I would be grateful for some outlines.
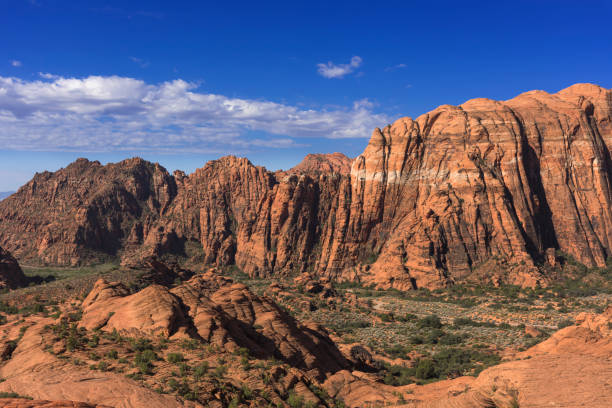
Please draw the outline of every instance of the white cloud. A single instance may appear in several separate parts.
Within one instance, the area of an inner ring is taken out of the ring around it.
[[[146,68],[150,65],[149,61],[147,61],[143,59],[135,57],[130,57],[131,60],[142,68]]]
[[[138,79],[115,76],[91,76],[83,78],[67,78],[41,72],[41,80],[28,80],[12,77],[0,77],[0,145],[5,149],[79,151],[114,151],[127,150],[213,152],[228,153],[255,147],[288,147],[300,145],[308,137],[341,138],[368,137],[373,129],[389,122],[389,117],[373,112],[373,105],[367,100],[356,101],[351,108],[309,109],[267,101],[232,98],[223,95],[195,92],[196,85],[179,79],[158,84],[150,84]]]
[[[399,69],[407,68],[407,65],[403,63],[401,63],[399,64],[385,68],[385,72],[392,71]]]
[[[362,62],[362,58],[358,56],[353,56],[349,64],[341,64],[337,65],[331,62],[317,64],[318,69],[318,73],[322,76],[326,78],[342,78],[346,75],[351,73],[360,66]]]
[[[10,62],[13,67],[20,67],[22,66],[22,62],[18,60],[14,60],[10,61]]]
[[[42,78],[47,79],[58,79],[61,78],[57,75],[52,74],[48,73],[39,72],[39,76]]]

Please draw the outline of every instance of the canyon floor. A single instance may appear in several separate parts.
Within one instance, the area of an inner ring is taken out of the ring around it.
[[[585,317],[601,315],[612,302],[611,279],[609,268],[587,268],[569,264],[563,274],[571,277],[545,288],[495,287],[467,283],[432,291],[424,289],[411,291],[383,290],[351,283],[332,283],[305,275],[258,279],[248,277],[235,267],[215,270],[196,269],[194,278],[178,277],[164,286],[156,284],[150,271],[105,264],[86,268],[47,268],[22,266],[31,286],[0,294],[3,325],[0,329],[3,362],[0,366],[0,406],[62,406],[58,400],[81,401],[108,406],[248,406],[329,407],[436,406],[434,402],[459,395],[472,395],[455,406],[540,406],[524,400],[526,391],[513,385],[488,385],[490,395],[475,397],[469,391],[485,373],[508,364],[521,364],[534,350],[552,340],[558,330],[574,326]],[[203,306],[184,294],[195,291],[206,301],[206,319],[200,314]],[[163,303],[167,295],[179,299],[180,307]],[[603,371],[612,369],[609,360],[599,358]]]

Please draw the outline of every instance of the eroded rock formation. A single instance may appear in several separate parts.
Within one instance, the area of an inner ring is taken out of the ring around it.
[[[223,347],[226,351],[233,352],[244,346],[253,355],[260,358],[276,358],[319,378],[350,366],[323,329],[317,326],[302,325],[268,298],[256,296],[244,285],[220,276],[213,271],[195,276],[185,283],[170,290],[160,285],[151,285],[131,296],[123,285],[99,280],[83,303],[83,317],[80,325],[89,330],[99,329],[110,332],[115,331],[132,335],[160,335],[173,338],[190,337]]]
[[[612,164],[609,150],[612,143],[612,91],[591,84],[578,84],[555,94],[531,91],[505,102],[477,98],[458,106],[444,105],[416,119],[403,118],[382,129],[376,129],[365,151],[352,161],[338,155],[313,155],[288,172],[272,173],[245,160],[229,156],[210,162],[189,176],[177,171],[172,177],[162,167],[136,159],[106,166],[81,160],[57,172],[39,174],[15,194],[0,203],[0,243],[21,259],[53,264],[75,264],[119,257],[128,263],[144,257],[173,254],[209,265],[236,265],[248,274],[260,276],[306,272],[332,279],[356,280],[394,288],[437,287],[468,278],[533,286],[547,281],[536,266],[557,248],[589,266],[602,266],[612,250],[611,178]]]
[[[98,162],[91,162],[85,159],[79,159],[67,167],[54,173],[46,172],[36,174],[32,180],[22,187],[12,196],[2,201],[0,212],[1,227],[0,243],[21,260],[58,265],[71,265],[108,260],[119,256],[134,245],[140,245],[143,237],[149,235],[148,229],[151,222],[167,209],[176,193],[175,181],[161,166],[138,159],[130,159],[119,163],[103,166]]]

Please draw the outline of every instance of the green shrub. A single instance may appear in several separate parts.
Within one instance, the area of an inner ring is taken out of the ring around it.
[[[153,374],[153,367],[154,369],[153,361],[160,359],[157,355],[153,350],[149,349],[145,349],[142,351],[137,352],[134,358],[134,364],[138,369],[140,373],[145,375],[149,375]]]
[[[128,340],[131,348],[135,351],[153,350],[153,346],[151,340],[143,338],[133,339],[133,338]]]
[[[32,400],[33,398],[29,396],[26,396],[22,395],[12,392],[0,392],[0,398],[16,398]]]
[[[417,326],[420,328],[430,328],[439,329],[443,326],[441,321],[439,317],[436,315],[431,315],[421,319],[417,322]]]
[[[208,362],[203,362],[196,367],[195,366],[193,375],[196,380],[198,380],[202,378],[207,373],[209,369],[209,365]]]
[[[159,360],[159,358],[155,352],[156,351],[150,350],[152,349],[147,349],[140,352],[137,352],[135,356],[135,360],[137,361],[141,361],[150,362]]]
[[[293,391],[291,391],[286,401],[290,408],[303,408],[304,404],[304,397],[300,395],[299,395]]]
[[[181,341],[180,346],[182,348],[186,350],[195,350],[201,346],[201,342],[195,339],[185,339]]]
[[[181,353],[169,353],[166,358],[168,362],[176,364],[177,363],[183,362],[185,360],[183,354]]]
[[[422,379],[429,379],[437,377],[437,372],[435,364],[433,360],[429,359],[421,359],[416,366],[416,370],[415,374],[417,378]]]
[[[445,345],[454,345],[459,344],[463,342],[463,337],[459,335],[451,334],[444,334],[438,338],[438,344]]]
[[[218,378],[223,378],[225,374],[227,371],[227,367],[224,365],[220,365],[216,367],[214,371],[214,376]]]

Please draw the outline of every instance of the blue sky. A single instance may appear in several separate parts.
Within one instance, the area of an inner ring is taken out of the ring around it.
[[[272,169],[292,167],[308,152],[342,152],[353,157],[363,150],[374,127],[383,126],[402,116],[415,117],[445,103],[458,104],[475,97],[507,99],[532,88],[555,92],[577,82],[591,82],[612,88],[612,1],[506,1],[493,2],[323,1],[242,2],[2,0],[0,8],[0,191],[16,189],[38,171],[63,167],[79,156],[109,162],[138,155],[172,169],[191,171],[213,158],[235,153]]]

